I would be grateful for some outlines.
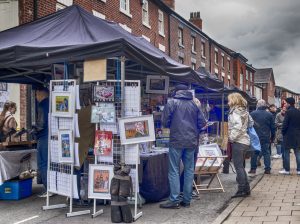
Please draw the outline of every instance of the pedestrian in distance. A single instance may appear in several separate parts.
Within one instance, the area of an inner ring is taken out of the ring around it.
[[[275,121],[276,133],[275,142],[277,153],[271,158],[278,159],[282,158],[282,154],[284,147],[283,142],[282,127],[284,119],[284,118],[286,111],[286,107],[283,107],[281,111],[276,115]]]
[[[290,174],[290,150],[293,149],[296,157],[297,169],[297,174],[300,175],[300,112],[299,110],[295,108],[295,99],[291,97],[290,97],[285,100],[286,101],[287,109],[284,119],[282,128],[283,140],[284,143],[283,170],[279,171],[280,174]]]
[[[163,111],[162,120],[163,126],[170,129],[169,167],[168,176],[170,188],[170,195],[168,201],[160,205],[160,208],[175,209],[180,208],[180,205],[184,207],[189,207],[192,197],[192,187],[194,175],[194,153],[198,145],[200,129],[207,125],[202,113],[194,102],[192,93],[188,91],[188,87],[184,85],[176,85],[176,95],[171,99],[169,99]],[[184,175],[183,198],[181,202],[180,195],[180,163],[182,159],[184,170]]]
[[[246,197],[250,195],[250,188],[248,180],[247,174],[243,165],[245,159],[246,153],[250,148],[250,138],[247,132],[249,126],[253,126],[253,121],[247,110],[247,101],[238,93],[233,93],[228,96],[228,104],[230,108],[228,119],[229,140],[232,145],[232,158],[234,166],[236,171],[236,176],[237,174],[236,180],[238,184],[238,190],[232,198],[241,197]]]
[[[272,114],[270,112],[266,111],[266,102],[262,99],[258,101],[257,106],[257,110],[254,111],[250,114],[254,121],[254,127],[257,134],[259,138],[261,146],[261,154],[264,158],[265,172],[265,174],[270,174],[271,172],[271,157],[270,144],[274,141],[275,133],[275,125]],[[251,174],[255,174],[256,173],[257,165],[257,158],[259,154],[260,153],[256,152],[252,154],[251,159],[251,170],[247,173]]]

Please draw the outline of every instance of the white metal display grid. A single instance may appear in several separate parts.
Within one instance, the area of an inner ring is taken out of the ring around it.
[[[141,89],[139,80],[133,80],[131,81],[125,81],[124,94],[125,99],[123,107],[124,105],[125,116],[137,116],[141,115]],[[96,130],[107,131],[113,131],[113,163],[105,161],[101,161],[100,156],[95,156],[95,164],[108,165],[112,165],[115,163],[125,163],[125,153],[124,146],[121,145],[120,140],[119,132],[117,126],[117,119],[116,124],[96,124]],[[115,98],[114,103],[116,114],[116,118],[122,118],[122,110],[121,87],[121,82],[116,80],[107,80],[109,81],[98,82],[97,85],[102,86],[110,87],[111,86],[115,88]],[[136,164],[130,166],[134,170],[135,176],[135,180],[134,191],[135,195],[133,199],[135,204],[134,211],[134,220],[136,220],[142,216],[142,212],[138,212],[137,203],[138,205],[138,190],[139,192],[138,172],[136,172],[138,169],[138,159]],[[96,199],[94,199],[94,205],[92,217],[94,218],[103,213],[103,209],[97,211],[96,207],[97,207]]]
[[[47,183],[47,193],[46,206],[43,206],[43,210],[47,210],[59,208],[63,208],[67,207],[67,204],[50,205],[49,193],[53,193],[69,197],[69,213],[65,214],[68,217],[76,216],[90,213],[90,210],[81,211],[73,212],[73,197],[78,193],[74,191],[74,184],[77,184],[73,177],[74,167],[74,161],[70,164],[64,164],[59,162],[57,157],[58,151],[58,130],[64,129],[71,130],[73,133],[72,141],[75,142],[75,125],[74,116],[69,118],[61,117],[54,117],[51,113],[52,109],[52,93],[55,91],[62,91],[71,92],[74,97],[72,98],[73,102],[68,102],[75,104],[76,98],[76,92],[75,90],[76,84],[76,80],[51,80],[50,82],[49,111],[50,109],[49,120],[48,162]],[[73,114],[75,114],[75,106],[74,109]]]

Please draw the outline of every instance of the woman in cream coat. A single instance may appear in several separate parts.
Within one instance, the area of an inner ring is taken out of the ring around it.
[[[236,194],[231,198],[240,197],[246,197],[250,195],[250,188],[247,176],[245,169],[243,165],[245,158],[246,153],[250,146],[250,138],[247,132],[249,126],[253,126],[253,121],[247,110],[247,101],[238,93],[233,93],[228,96],[228,104],[230,108],[229,116],[228,120],[229,124],[228,123],[229,131],[229,140],[232,144],[232,158],[234,166],[236,171],[236,176],[237,174],[236,180],[238,184],[238,190]]]

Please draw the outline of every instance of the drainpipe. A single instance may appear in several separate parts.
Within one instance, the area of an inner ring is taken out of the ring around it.
[[[33,20],[37,20],[38,18],[38,0],[33,0],[33,12],[34,10],[33,15]]]
[[[169,55],[171,58],[171,30],[170,25],[171,27],[171,20],[170,22],[171,18],[171,16],[172,15],[168,14],[168,34],[169,36],[168,41]]]
[[[211,53],[211,40],[209,40],[209,52],[208,56],[209,66],[210,73],[213,74],[212,72],[212,68]]]

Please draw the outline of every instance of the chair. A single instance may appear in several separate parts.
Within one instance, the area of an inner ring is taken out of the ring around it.
[[[197,175],[198,184],[197,184],[194,179],[193,185],[195,188],[198,194],[202,191],[219,191],[225,192],[224,188],[218,174],[220,169],[222,166],[227,156],[198,156],[198,157],[194,174]],[[200,184],[200,177],[205,175],[206,176],[210,176],[209,181],[208,179],[208,184]],[[213,181],[216,177],[219,185],[218,187],[212,187],[211,185]]]

